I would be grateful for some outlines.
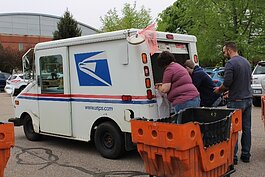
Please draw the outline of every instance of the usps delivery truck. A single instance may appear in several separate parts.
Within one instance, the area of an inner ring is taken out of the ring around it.
[[[148,118],[158,118],[158,109],[155,91],[155,83],[160,83],[162,80],[163,70],[157,66],[157,58],[160,53],[165,50],[172,52],[178,62],[183,63],[188,59],[192,59],[197,63],[196,37],[191,35],[186,35],[161,32],[156,32],[158,49],[154,55],[150,56],[150,47],[144,38],[137,38],[139,30],[134,29],[112,32],[104,33],[40,43],[35,46],[34,51],[34,58],[29,63],[29,58],[26,53],[23,58],[23,65],[25,74],[32,76],[32,80],[22,92],[14,99],[15,113],[15,118],[9,119],[19,126],[23,125],[24,132],[27,139],[34,141],[39,139],[41,135],[53,136],[82,141],[94,141],[97,149],[103,157],[110,158],[117,158],[127,150],[131,150],[133,146],[130,133],[130,120],[137,117]]]

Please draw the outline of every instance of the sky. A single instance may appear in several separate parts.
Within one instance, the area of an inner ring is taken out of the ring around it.
[[[121,9],[123,8],[125,3],[134,4],[136,1],[136,7],[138,11],[143,5],[146,9],[150,9],[152,18],[155,19],[158,15],[160,13],[168,7],[172,5],[176,0],[0,0],[1,4],[0,9],[0,13],[19,13],[17,12],[38,13],[51,15],[58,16],[62,17],[67,8],[73,16],[75,20],[76,20],[92,27],[99,29],[103,26],[100,20],[100,17],[104,17],[110,9],[116,8],[119,14],[121,13]]]

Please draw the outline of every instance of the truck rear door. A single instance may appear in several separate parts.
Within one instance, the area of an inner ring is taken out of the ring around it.
[[[154,83],[160,83],[162,82],[163,74],[163,69],[158,66],[157,59],[158,55],[163,51],[167,51],[171,52],[174,56],[176,60],[176,62],[182,65],[186,62],[185,61],[191,58],[192,58],[189,52],[189,50],[188,43],[178,43],[158,42],[159,49],[158,53],[155,53],[151,58],[152,67],[152,71],[154,79]]]

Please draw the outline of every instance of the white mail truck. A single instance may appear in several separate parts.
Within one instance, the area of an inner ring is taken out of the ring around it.
[[[172,52],[178,62],[183,63],[188,59],[192,59],[197,63],[196,37],[191,35],[176,34],[164,32],[157,32],[156,34],[158,49],[151,57],[150,52],[150,47],[146,39],[138,35],[139,30],[134,29],[104,33],[40,43],[36,45],[33,52],[34,56],[30,61],[27,54],[24,55],[23,60],[24,74],[31,76],[32,79],[25,89],[18,95],[14,98],[15,118],[9,119],[17,125],[22,125],[27,139],[34,141],[39,139],[41,135],[53,136],[82,141],[94,141],[97,149],[102,156],[108,158],[117,158],[127,150],[131,150],[133,146],[131,139],[130,119],[138,117],[145,118],[158,118],[158,109],[155,91],[155,83],[160,83],[162,80],[163,70],[157,66],[157,58],[160,53],[165,50]]]

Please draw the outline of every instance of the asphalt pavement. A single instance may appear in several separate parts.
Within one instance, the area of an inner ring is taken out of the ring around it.
[[[144,164],[139,155],[136,151],[127,152],[121,159],[115,160],[111,160],[101,157],[95,148],[93,143],[88,143],[62,139],[58,138],[44,137],[42,141],[32,142],[27,140],[24,135],[22,127],[15,127],[15,146],[11,150],[11,156],[4,171],[5,173],[5,177],[81,177],[133,177],[145,177],[149,176],[145,172]],[[265,133],[261,118],[261,107],[253,107],[252,112],[252,154],[250,163],[244,163],[241,161],[235,166],[236,172],[230,176],[235,177],[265,177]],[[5,121],[9,118],[14,116],[13,105],[12,107],[11,99],[8,95],[2,92],[0,95],[0,120]]]

